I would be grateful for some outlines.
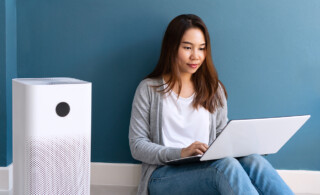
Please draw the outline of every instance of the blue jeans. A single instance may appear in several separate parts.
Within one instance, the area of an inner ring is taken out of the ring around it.
[[[232,195],[235,194],[247,195],[256,194],[285,195],[290,195],[294,194],[282,179],[277,172],[265,158],[256,154],[243,157],[237,159],[229,157],[217,160],[186,164],[175,166],[160,166],[154,171],[149,181],[148,189],[150,195],[175,195],[184,194],[182,195],[197,194],[201,195],[212,194]]]

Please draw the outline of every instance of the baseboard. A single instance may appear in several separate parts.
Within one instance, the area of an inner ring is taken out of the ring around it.
[[[104,185],[125,186],[138,186],[139,182],[140,182],[141,170],[141,165],[137,164],[133,164],[111,163],[91,163],[91,185]]]
[[[279,174],[283,179],[295,193],[320,194],[320,171],[315,171],[295,170],[277,170]]]
[[[9,166],[5,167],[0,167],[0,191],[8,191],[12,189],[13,185],[13,168],[11,163]]]
[[[91,163],[91,185],[103,185],[126,186],[138,186],[141,174],[141,165],[133,164],[107,163]],[[293,170],[277,170],[280,175],[295,193],[320,194],[320,171],[315,171]]]
[[[141,165],[137,164],[108,163],[91,163],[91,185],[101,185],[124,186],[138,186],[140,180],[141,172]],[[284,180],[291,188],[295,193],[299,193],[320,194],[320,171],[291,170],[277,170],[280,175]],[[13,179],[13,168],[11,163],[8,167],[0,167],[0,191],[7,191],[12,189]]]

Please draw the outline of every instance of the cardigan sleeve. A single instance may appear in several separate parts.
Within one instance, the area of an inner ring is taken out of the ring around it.
[[[228,121],[228,115],[227,100],[223,89],[220,83],[219,86],[219,87],[222,99],[223,99],[223,107],[218,108],[218,110],[216,120],[216,129],[217,137],[218,137],[226,125],[227,125]]]
[[[152,142],[150,138],[150,131],[156,131],[156,129],[150,129],[150,112],[151,100],[150,87],[145,79],[139,85],[136,91],[132,105],[131,117],[130,121],[129,132],[129,142],[131,153],[134,159],[141,161],[148,164],[161,165],[165,164],[166,161],[175,159],[180,158],[181,152],[181,148],[177,148],[167,147]]]

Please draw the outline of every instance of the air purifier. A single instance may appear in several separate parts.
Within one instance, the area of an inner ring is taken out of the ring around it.
[[[90,159],[91,137],[91,83],[73,78],[20,78],[12,80],[13,94],[13,195],[86,195],[90,194]]]

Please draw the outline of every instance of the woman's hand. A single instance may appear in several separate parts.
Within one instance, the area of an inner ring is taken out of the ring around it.
[[[196,141],[186,148],[183,148],[181,152],[181,156],[182,158],[191,156],[200,155],[198,154],[203,155],[206,150],[208,149],[208,145],[204,143],[197,141]]]

